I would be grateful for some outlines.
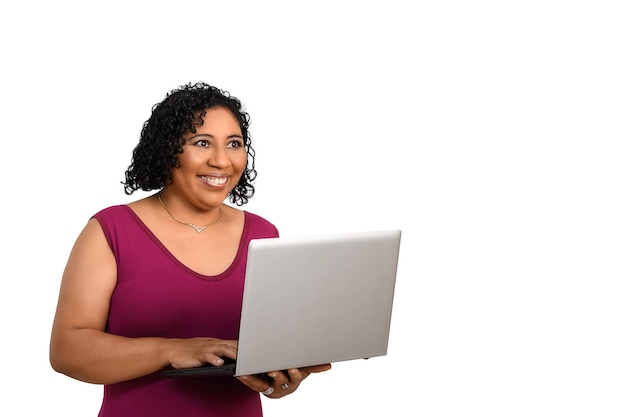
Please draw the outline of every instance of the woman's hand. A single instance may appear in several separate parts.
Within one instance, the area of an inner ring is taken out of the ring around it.
[[[273,371],[266,374],[245,376],[237,377],[240,381],[250,388],[258,392],[262,393],[267,397],[276,399],[292,393],[299,387],[300,383],[312,373],[317,373],[326,371],[331,369],[331,364],[318,365],[300,368],[293,368],[286,371]]]
[[[197,367],[209,364],[216,366],[220,366],[224,364],[224,358],[235,359],[237,352],[237,340],[225,340],[213,338],[199,337],[198,338],[182,339],[169,339],[164,343],[168,352],[168,359],[171,366],[176,369]]]

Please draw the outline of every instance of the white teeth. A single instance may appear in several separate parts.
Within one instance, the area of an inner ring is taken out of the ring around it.
[[[227,177],[215,177],[209,176],[211,177],[205,176],[201,176],[202,180],[207,183],[211,185],[220,186],[225,184],[227,180]]]

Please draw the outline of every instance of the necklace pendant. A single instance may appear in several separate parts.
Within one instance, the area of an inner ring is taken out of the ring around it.
[[[204,227],[199,227],[194,224],[187,224],[191,227],[198,233],[200,233],[205,230],[208,226],[209,225],[202,226]]]

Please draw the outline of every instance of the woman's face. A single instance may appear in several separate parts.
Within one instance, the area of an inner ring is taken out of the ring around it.
[[[179,168],[172,168],[172,183],[170,187],[198,207],[214,207],[222,204],[230,192],[237,184],[247,165],[247,154],[241,129],[237,120],[228,109],[221,107],[207,109],[203,125],[197,127],[196,133],[187,132],[183,137],[185,141],[182,153],[178,154]]]

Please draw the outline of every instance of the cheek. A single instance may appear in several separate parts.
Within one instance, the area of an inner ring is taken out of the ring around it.
[[[206,163],[206,159],[201,156],[203,155],[196,154],[192,152],[184,152],[181,154],[179,154],[178,159],[180,165],[179,169],[183,171],[190,170],[195,170],[198,166]]]
[[[246,168],[247,164],[247,152],[246,154],[236,157],[238,158],[233,159],[233,165],[236,167],[237,171],[243,172]]]
[[[193,173],[197,168],[197,163],[188,155],[183,156],[181,153],[178,157],[179,167],[177,168],[173,168],[171,172],[173,181],[174,180],[178,179],[179,182],[183,180],[187,177],[189,173]]]

